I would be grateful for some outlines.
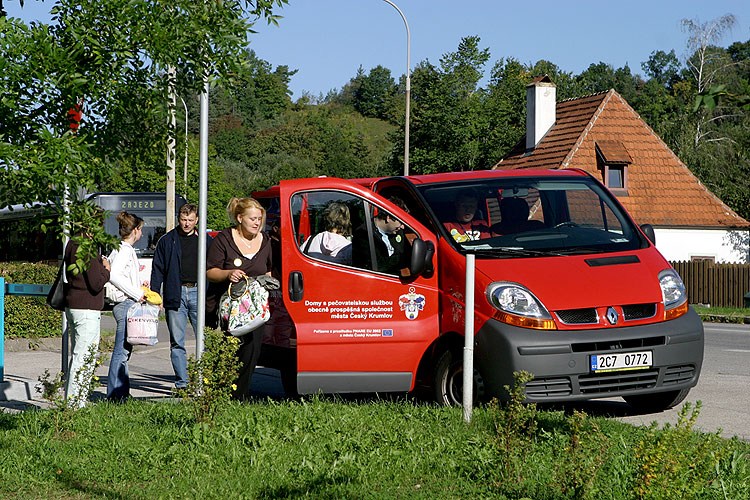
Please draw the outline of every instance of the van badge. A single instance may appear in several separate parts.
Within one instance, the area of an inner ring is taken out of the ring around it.
[[[425,295],[417,294],[414,287],[410,287],[408,293],[400,296],[399,301],[400,310],[404,312],[408,320],[413,320],[418,317],[419,311],[423,310],[425,303]]]
[[[612,325],[616,325],[618,320],[618,315],[615,309],[611,306],[607,309],[606,317],[610,324]]]

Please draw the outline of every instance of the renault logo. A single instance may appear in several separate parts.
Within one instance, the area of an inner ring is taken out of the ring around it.
[[[613,307],[610,306],[607,310],[606,317],[610,324],[612,325],[616,325],[618,320],[618,315],[616,311]]]

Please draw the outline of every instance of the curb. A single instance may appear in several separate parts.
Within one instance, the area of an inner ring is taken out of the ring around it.
[[[0,401],[27,401],[32,399],[31,391],[28,383],[24,382],[10,381],[0,383]]]

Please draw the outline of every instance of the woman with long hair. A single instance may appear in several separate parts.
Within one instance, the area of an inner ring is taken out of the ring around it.
[[[227,207],[227,214],[233,226],[221,231],[214,239],[207,253],[207,278],[212,284],[209,290],[206,307],[209,324],[218,324],[218,300],[230,283],[236,283],[245,278],[271,274],[272,264],[270,237],[263,232],[266,218],[266,211],[258,201],[252,198],[240,198],[232,197]],[[241,364],[235,390],[232,395],[234,399],[246,400],[249,396],[251,378],[260,354],[264,328],[261,327],[242,336],[238,356]]]
[[[113,312],[116,322],[116,328],[114,346],[109,366],[106,396],[108,400],[118,402],[126,400],[130,395],[130,384],[128,366],[128,361],[132,352],[132,345],[126,341],[127,312],[134,303],[145,301],[145,295],[139,275],[139,265],[137,256],[133,245],[140,240],[144,223],[143,219],[126,211],[122,211],[117,214],[116,219],[119,224],[119,232],[121,239],[120,247],[109,255],[109,259],[111,263],[110,282],[116,289]]]

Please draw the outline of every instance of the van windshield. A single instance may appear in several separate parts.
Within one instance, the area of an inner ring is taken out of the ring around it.
[[[624,251],[640,248],[642,244],[638,231],[613,198],[598,184],[589,178],[551,177],[519,177],[422,185],[418,187],[432,209],[444,234],[458,249],[496,256],[527,256],[562,255]]]

